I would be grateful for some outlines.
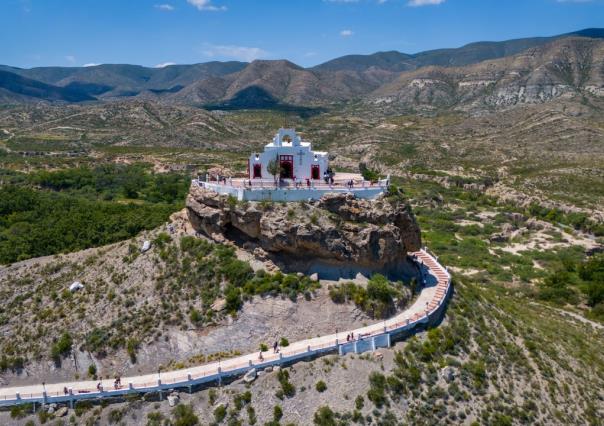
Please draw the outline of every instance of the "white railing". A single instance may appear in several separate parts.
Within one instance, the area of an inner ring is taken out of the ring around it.
[[[345,353],[354,350],[372,349],[390,345],[391,335],[411,330],[440,316],[451,290],[451,277],[448,271],[438,263],[436,258],[423,249],[413,254],[436,280],[436,285],[423,289],[421,294],[430,293],[425,309],[419,310],[418,301],[408,309],[391,319],[358,329],[345,331],[332,335],[303,340],[292,344],[278,353],[262,352],[262,360],[254,353],[230,359],[181,370],[162,372],[157,375],[136,376],[122,379],[125,385],[117,388],[111,386],[111,381],[103,381],[100,389],[96,389],[96,382],[81,382],[74,386],[70,384],[52,384],[0,389],[0,406],[27,403],[73,402],[85,399],[112,397],[134,393],[156,392],[167,389],[182,388],[190,388],[203,383],[219,381],[223,378],[243,374],[252,368],[261,369],[270,366],[295,362],[299,359],[335,351]],[[338,338],[350,334],[357,336],[358,340],[344,341]]]

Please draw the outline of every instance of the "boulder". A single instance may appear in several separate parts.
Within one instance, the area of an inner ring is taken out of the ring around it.
[[[447,367],[442,368],[440,372],[441,377],[448,383],[449,383],[455,379],[456,373],[455,369],[451,366],[447,366]]]
[[[149,240],[145,240],[140,250],[142,252],[140,253],[145,253],[147,251],[151,248],[151,242]]]
[[[77,281],[74,281],[69,287],[69,291],[73,293],[74,292],[78,291],[84,288],[84,286],[81,282]]]
[[[250,370],[244,375],[243,380],[246,383],[252,383],[257,377],[257,370],[254,368],[253,368]]]
[[[220,298],[214,301],[211,306],[211,309],[216,312],[219,312],[225,309],[226,305],[226,299]]]
[[[173,407],[179,403],[179,397],[177,393],[173,393],[168,396],[167,399],[170,407]]]
[[[310,280],[314,282],[318,282],[319,280],[318,273],[314,273],[309,276]]]
[[[496,234],[492,234],[489,239],[490,242],[500,243],[505,242],[509,239],[508,238],[505,234],[501,233],[494,233]]]
[[[262,208],[257,202],[229,203],[227,197],[219,195],[209,190],[193,185],[187,197],[186,206],[188,217],[193,228],[217,241],[222,242],[227,238],[244,242],[252,242],[258,246],[253,251],[261,260],[270,254],[290,255],[308,262],[320,259],[335,265],[353,265],[371,270],[380,270],[399,264],[407,252],[418,250],[421,245],[420,231],[414,217],[407,206],[401,203],[392,203],[385,199],[367,200],[357,199],[351,194],[327,194],[320,199],[306,205],[297,212],[295,220],[287,220],[289,210],[293,205],[285,203],[273,203],[270,208]]]
[[[57,409],[55,413],[55,417],[63,417],[67,415],[68,413],[68,408],[66,407],[62,407],[58,409]]]

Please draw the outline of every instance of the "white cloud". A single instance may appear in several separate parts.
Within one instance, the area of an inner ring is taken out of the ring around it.
[[[154,7],[159,10],[169,12],[174,10],[174,7],[170,4],[155,4]]]
[[[212,58],[219,57],[230,58],[248,62],[250,62],[256,59],[262,58],[267,56],[269,52],[257,47],[251,47],[231,45],[219,45],[205,44],[202,53],[206,56]]]
[[[198,10],[203,11],[225,11],[227,10],[226,6],[219,6],[213,5],[211,0],[187,0],[187,2],[197,8]]]
[[[82,66],[84,67],[92,67],[100,65],[99,63],[87,63]]]
[[[447,0],[411,0],[407,3],[409,6],[416,7],[430,5],[438,5],[443,3]]]
[[[347,29],[340,31],[340,35],[343,37],[349,37],[353,35],[355,33],[351,30]]]
[[[160,63],[154,66],[154,68],[162,68],[173,65],[177,65],[176,64],[175,62],[162,62],[164,63]]]
[[[71,64],[73,64],[77,61],[76,60],[75,56],[71,55],[66,55],[65,58],[65,60]]]

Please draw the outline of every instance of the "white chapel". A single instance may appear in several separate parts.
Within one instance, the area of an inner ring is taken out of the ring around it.
[[[310,142],[304,142],[294,129],[289,129],[281,128],[270,143],[264,146],[264,152],[260,153],[254,153],[249,157],[248,164],[248,172],[250,180],[259,179],[274,179],[268,170],[268,165],[271,160],[277,161],[281,167],[280,179],[290,179],[298,181],[315,180],[319,180],[323,178],[324,173],[328,171],[328,152],[313,151]]]

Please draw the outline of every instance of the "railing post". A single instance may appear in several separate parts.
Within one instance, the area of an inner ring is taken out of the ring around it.
[[[130,390],[134,390],[134,387],[132,382],[129,382],[128,387]]]
[[[187,379],[188,381],[192,381],[192,375],[191,373],[187,373]]]

